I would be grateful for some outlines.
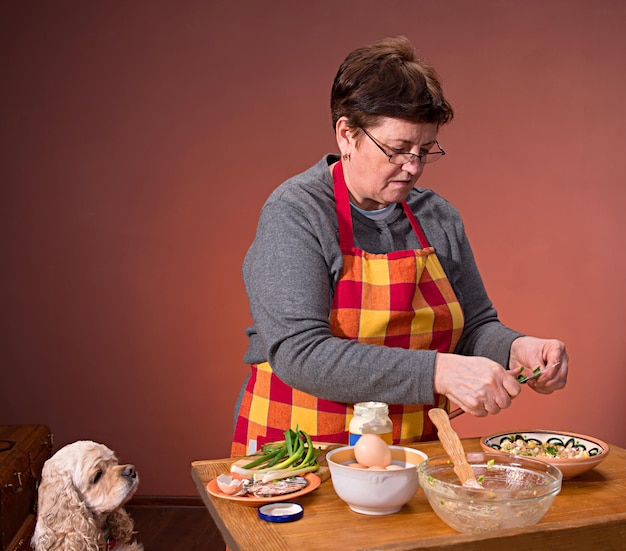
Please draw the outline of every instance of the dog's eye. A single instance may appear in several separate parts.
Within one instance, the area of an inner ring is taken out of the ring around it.
[[[103,475],[103,471],[102,470],[98,470],[95,475],[93,479],[93,483],[95,484],[100,480]]]

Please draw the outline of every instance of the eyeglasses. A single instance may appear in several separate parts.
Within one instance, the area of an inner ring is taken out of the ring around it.
[[[418,162],[425,164],[428,163],[432,163],[438,160],[446,154],[437,141],[434,141],[439,151],[430,151],[425,153],[417,154],[408,152],[394,153],[388,154],[381,144],[374,139],[362,126],[361,129],[365,134],[388,158],[390,163],[397,165],[402,165],[407,163]]]

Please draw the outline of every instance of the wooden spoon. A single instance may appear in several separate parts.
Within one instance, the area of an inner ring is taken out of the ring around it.
[[[461,442],[457,434],[451,426],[447,412],[441,408],[434,408],[429,410],[429,417],[438,429],[438,436],[443,446],[453,463],[455,472],[459,478],[463,486],[474,488],[482,488],[482,486],[477,480],[472,468],[468,462]]]

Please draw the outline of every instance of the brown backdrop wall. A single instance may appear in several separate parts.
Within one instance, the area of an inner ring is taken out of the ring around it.
[[[4,6],[0,20],[2,83],[0,90],[0,239],[1,377],[0,423],[48,423],[55,432],[57,447],[81,437],[105,442],[140,469],[142,494],[193,495],[189,461],[228,455],[234,401],[248,368],[242,362],[249,316],[240,271],[264,199],[282,180],[336,149],[328,111],[329,89],[337,66],[349,50],[387,35],[405,34],[437,68],[458,116],[439,136],[450,155],[427,171],[422,182],[445,196],[461,211],[488,289],[504,322],[529,334],[560,337],[567,343],[572,362],[568,388],[547,398],[526,390],[505,413],[484,419],[461,416],[454,424],[463,436],[487,434],[499,429],[562,428],[594,435],[626,447],[623,392],[626,385],[624,350],[625,263],[624,182],[626,5],[620,1],[453,1],[267,2],[136,1],[126,2],[16,2]]]

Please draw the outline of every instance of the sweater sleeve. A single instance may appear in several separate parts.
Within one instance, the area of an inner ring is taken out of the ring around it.
[[[464,330],[455,350],[457,354],[487,357],[497,362],[508,370],[510,351],[512,341],[523,335],[507,327],[500,322],[496,310],[488,297],[476,265],[472,251],[467,242],[468,237],[464,236],[464,251],[462,264],[461,275],[453,285],[459,285],[457,293],[463,296],[462,304],[465,316],[464,325]]]
[[[441,263],[453,287],[464,313],[464,330],[454,352],[462,355],[483,356],[494,360],[507,369],[512,341],[523,335],[502,324],[485,288],[461,218],[457,210],[441,197],[435,195],[428,200],[429,208],[422,210],[420,215],[425,231],[435,248]],[[434,195],[430,190],[422,190],[422,193]]]

